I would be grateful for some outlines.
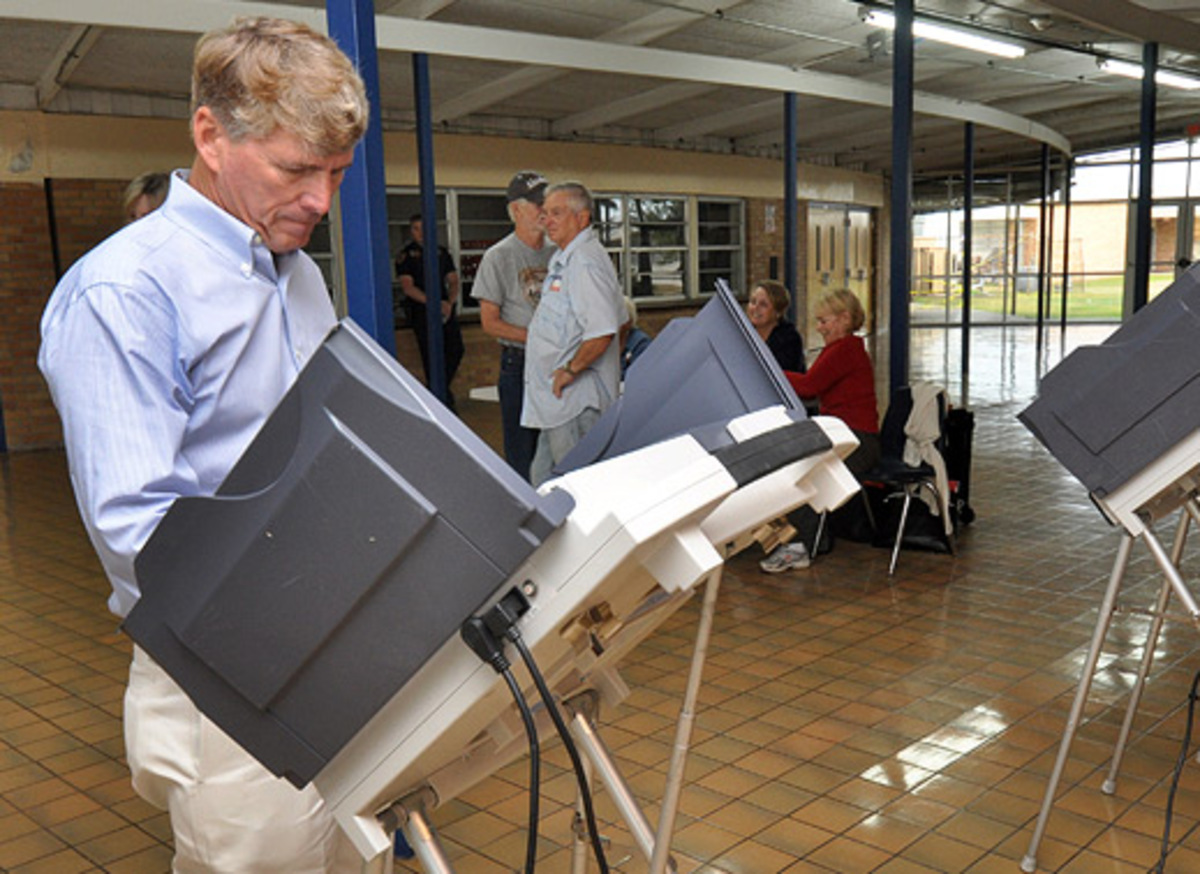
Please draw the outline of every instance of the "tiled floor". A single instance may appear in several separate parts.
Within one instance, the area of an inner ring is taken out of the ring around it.
[[[887,551],[843,542],[809,569],[774,577],[760,573],[754,553],[731,560],[724,579],[673,850],[681,871],[707,874],[1015,872],[1026,848],[1112,563],[1117,541],[1075,482],[1029,438],[1013,416],[1033,390],[1032,367],[971,377],[977,422],[972,500],[979,519],[961,535],[956,556],[905,550],[893,579],[886,577]],[[0,870],[16,872],[158,872],[170,869],[167,819],[133,795],[122,759],[120,703],[130,647],[103,608],[107,589],[75,515],[61,453],[0,454]],[[1116,620],[1040,854],[1041,871],[1100,874],[1148,871],[1158,858],[1169,781],[1184,730],[1188,687],[1200,661],[1196,631],[1183,621],[1168,623],[1115,796],[1099,791],[1148,622],[1143,616],[1122,613]],[[633,692],[620,710],[602,716],[602,734],[654,822],[698,611],[694,605],[680,612],[631,655],[623,673]],[[519,868],[523,858],[526,763],[521,760],[435,812],[433,819],[458,874],[503,874]],[[572,786],[562,749],[553,746],[544,768],[541,872],[566,873]],[[1176,802],[1167,872],[1200,872],[1200,764],[1185,768]],[[614,870],[644,872],[644,859],[622,862],[632,843],[603,790],[597,802]],[[953,383],[951,346],[916,343],[914,370]],[[1140,546],[1129,573],[1128,602],[1146,606],[1159,584]],[[985,355],[1025,362],[1021,338],[993,335]],[[495,408],[464,403],[464,417],[488,436],[495,434]]]

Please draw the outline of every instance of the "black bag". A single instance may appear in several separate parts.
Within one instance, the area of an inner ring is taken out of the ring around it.
[[[975,513],[970,504],[970,485],[972,448],[975,419],[973,411],[954,407],[947,412],[945,424],[945,446],[944,455],[951,492],[949,503],[957,525],[967,525],[975,519]]]
[[[941,519],[933,515],[925,501],[915,496],[910,502],[902,544],[907,548],[916,548],[941,553],[949,553],[953,551]],[[868,487],[863,490],[870,503],[876,526],[873,546],[891,549],[894,545],[904,501],[901,493],[893,493],[890,500],[885,500],[887,493],[883,488]]]

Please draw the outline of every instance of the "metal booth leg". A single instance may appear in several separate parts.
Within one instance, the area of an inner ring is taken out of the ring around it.
[[[815,561],[818,556],[824,532],[827,522],[829,510],[823,510],[820,515],[815,537],[809,553],[811,560]]]
[[[1052,770],[1028,850],[1021,862],[1021,870],[1027,874],[1033,874],[1037,866],[1036,854],[1044,833],[1070,749],[1081,719],[1103,643],[1110,625],[1114,607],[1128,563],[1134,538],[1126,532],[1122,532],[1115,560],[1091,642],[1054,766]]]
[[[425,874],[453,874],[453,869],[426,814],[426,808],[436,801],[431,789],[425,788],[395,803],[379,817],[381,822],[389,832],[401,828]]]
[[[573,717],[569,726],[586,763],[590,763],[605,786],[618,812],[628,827],[633,838],[639,849],[648,860],[652,855],[654,843],[654,832],[605,744],[599,735],[593,722],[587,713],[568,702],[568,706],[572,707]],[[591,851],[586,836],[586,823],[577,833],[573,846],[573,873],[580,874],[586,870],[587,853]],[[575,864],[576,848],[581,848],[583,868]]]
[[[663,795],[657,831],[653,830],[586,712],[586,707],[575,707],[572,702],[566,702],[574,714],[569,726],[585,758],[591,762],[606,787],[640,850],[650,862],[648,871],[652,874],[677,871],[677,865],[670,855],[670,846],[677,814],[705,659],[714,618],[722,570],[718,568],[708,576],[687,684],[677,723],[673,750]],[[580,874],[579,868],[573,867],[574,874]]]
[[[589,862],[590,844],[588,839],[584,799],[584,792],[589,791],[592,784],[592,770],[591,757],[585,754],[581,760],[585,783],[588,789],[583,786],[577,786],[576,797],[576,812],[574,820],[571,847],[571,874],[587,874]],[[597,706],[594,701],[589,707]],[[567,702],[568,707],[572,706]]]
[[[1144,542],[1159,566],[1185,611],[1191,618],[1194,624],[1200,630],[1200,607],[1180,575],[1176,565],[1151,530],[1147,528],[1141,536]]]
[[[694,646],[688,681],[678,720],[673,752],[670,762],[652,858],[649,870],[650,874],[663,874],[669,868],[673,871],[675,867],[669,860],[669,850],[679,803],[687,757],[706,655],[714,618],[722,571],[719,567],[708,578]]]
[[[892,577],[897,562],[902,543],[904,531],[911,501],[913,496],[906,485],[902,508],[897,531],[896,538],[892,552],[889,568],[888,575]]]
[[[408,818],[403,827],[405,835],[417,858],[427,874],[453,874],[453,870],[432,826],[426,817],[424,807],[410,810]]]
[[[1132,726],[1148,674],[1153,662],[1154,654],[1164,621],[1171,590],[1170,582],[1164,578],[1154,607],[1152,622],[1144,646],[1144,650],[1136,680],[1132,688],[1123,723],[1116,742],[1108,775],[1101,787],[1105,794],[1112,795],[1115,791],[1117,778]],[[1181,513],[1170,553],[1170,561],[1177,568],[1182,558],[1190,521],[1197,512],[1194,500],[1189,500]]]

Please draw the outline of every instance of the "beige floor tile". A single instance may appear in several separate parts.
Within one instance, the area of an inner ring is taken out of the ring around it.
[[[683,874],[1013,872],[1026,851],[1112,560],[1114,539],[1080,489],[1013,419],[1019,403],[978,406],[973,489],[979,520],[961,535],[955,557],[904,549],[895,578],[885,575],[886,551],[844,541],[803,573],[767,576],[750,553],[730,559],[723,583],[674,841]],[[160,874],[170,869],[168,818],[133,795],[123,757],[120,711],[130,647],[104,609],[107,586],[78,524],[60,452],[13,455],[0,471],[0,531],[20,532],[0,541],[0,868],[20,872]],[[1118,616],[1038,855],[1040,873],[1144,872],[1157,856],[1169,777],[1183,729],[1183,705],[1200,641],[1184,624],[1168,622],[1114,797],[1099,792],[1137,660],[1144,618]],[[657,815],[696,622],[693,602],[629,654],[621,670],[632,694],[601,720],[601,732],[653,825]],[[524,856],[527,762],[521,760],[440,807],[431,816],[459,874],[508,874]],[[548,872],[566,870],[574,784],[562,746],[552,740],[544,754],[542,862]],[[1200,870],[1200,788],[1186,771],[1174,809],[1172,871]],[[1152,600],[1157,587],[1148,559],[1136,556],[1126,588],[1130,602]],[[602,831],[620,851],[633,843],[609,795],[601,791]],[[464,403],[464,417],[491,441],[497,434],[494,409]]]

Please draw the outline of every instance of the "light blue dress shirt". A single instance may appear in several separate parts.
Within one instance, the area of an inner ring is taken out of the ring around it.
[[[186,172],[176,170],[164,205],[112,236],[75,264],[57,286],[42,317],[39,362],[62,420],[71,477],[83,521],[114,589],[108,607],[125,617],[139,596],[132,561],[177,496],[212,495],[336,321],[321,271],[304,252],[273,255],[253,230],[190,187]]]
[[[565,248],[554,253],[538,304],[528,328],[525,367],[525,394],[521,423],[525,427],[546,429],[561,426],[589,408],[602,412],[617,398],[620,378],[620,349],[616,335],[627,316],[619,281],[611,260],[590,225],[579,233]],[[584,341],[610,335],[614,338],[601,357],[566,386],[560,398],[553,395],[553,372],[569,364]]]

